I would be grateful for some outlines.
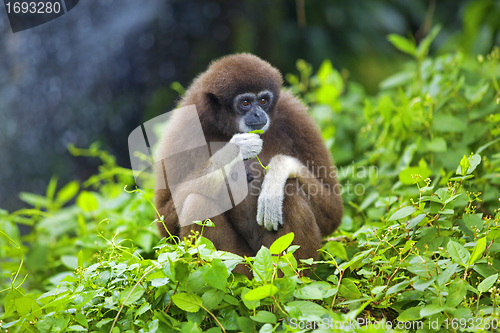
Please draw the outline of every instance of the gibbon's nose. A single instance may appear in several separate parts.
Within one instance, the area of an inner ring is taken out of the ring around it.
[[[252,127],[253,130],[257,130],[262,128],[266,125],[267,121],[266,113],[259,108],[257,108],[253,110],[245,117],[245,122],[248,126]]]
[[[255,110],[257,111],[253,111],[253,116],[257,119],[262,122],[266,122],[266,117],[264,112],[259,110],[260,111]]]

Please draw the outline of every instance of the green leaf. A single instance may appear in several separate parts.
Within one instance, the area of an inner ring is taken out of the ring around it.
[[[402,36],[395,34],[391,34],[388,36],[388,40],[399,50],[412,56],[416,56],[417,49],[414,41],[412,41]]]
[[[110,322],[113,321],[113,318],[105,318],[101,320],[95,325],[99,328],[100,328]]]
[[[458,267],[458,264],[454,263],[456,264],[452,264],[440,274],[438,274],[437,279],[436,279],[439,286],[442,286],[446,284],[451,278],[456,271]]]
[[[409,282],[407,281],[403,281],[391,287],[387,290],[386,295],[390,295],[396,293],[405,289],[409,284]]]
[[[52,327],[53,331],[58,332],[64,331],[64,330],[67,326],[70,320],[70,317],[66,315],[59,315],[57,318],[53,328]]]
[[[477,290],[478,288],[479,292],[483,293],[487,291],[491,288],[492,288],[498,278],[498,273],[488,277],[485,279],[479,284]]]
[[[56,201],[60,204],[64,204],[68,202],[70,200],[74,198],[74,197],[78,192],[80,187],[80,183],[77,181],[73,181],[67,184],[59,190],[56,196]]]
[[[467,125],[464,121],[459,118],[449,115],[441,115],[435,117],[433,121],[432,128],[433,129],[438,132],[463,132],[467,130]]]
[[[458,278],[452,282],[448,287],[448,296],[446,302],[447,306],[452,307],[456,307],[464,300],[464,296],[466,296],[468,283],[465,281],[459,278]]]
[[[226,289],[227,278],[230,277],[226,267],[223,262],[219,259],[215,259],[210,265],[206,265],[201,268],[203,281],[209,285],[215,288],[222,290]]]
[[[371,253],[371,249],[356,253],[353,258],[349,261],[341,263],[339,266],[342,270],[345,270],[350,267],[358,264],[370,253]]]
[[[489,231],[486,237],[487,237],[487,240],[493,240],[499,238],[500,238],[500,229],[494,229]]]
[[[276,317],[273,313],[266,311],[260,311],[254,316],[250,316],[251,319],[258,322],[263,323],[269,323],[276,324]]]
[[[372,192],[364,199],[359,208],[362,212],[363,211],[367,208],[378,198],[379,198],[379,193],[377,192]],[[387,204],[390,205],[389,201]],[[390,198],[388,198],[389,200],[390,202]]]
[[[78,267],[82,267],[83,268],[84,263],[83,254],[83,250],[81,250],[78,252],[77,259],[77,263]]]
[[[393,214],[388,221],[392,221],[400,219],[408,216],[415,212],[417,210],[412,206],[408,206],[400,209]]]
[[[483,213],[478,213],[480,214],[464,214],[462,217],[463,220],[465,225],[472,231],[473,231],[473,227],[481,231],[483,230],[484,224],[482,219]]]
[[[77,312],[75,315],[75,319],[78,323],[84,327],[88,328],[88,322],[86,317],[83,313]],[[145,303],[146,304],[150,306],[149,304]],[[142,306],[141,307],[142,309]]]
[[[254,130],[247,133],[258,134],[262,134],[265,132],[262,130]]]
[[[276,239],[270,247],[269,250],[271,254],[279,254],[285,251],[291,244],[294,238],[294,233],[290,232]]]
[[[390,119],[392,114],[392,112],[395,108],[395,107],[391,99],[388,95],[382,95],[379,102],[379,111],[382,116],[386,119]]]
[[[268,297],[270,297],[277,293],[279,289],[274,285],[269,284],[267,285],[261,286],[247,292],[244,296],[245,299],[249,301],[254,301],[262,299]]]
[[[44,316],[37,321],[36,326],[38,330],[42,333],[50,333],[54,331],[52,329],[58,320],[55,317],[51,316]],[[6,324],[4,324],[3,327],[5,330],[10,323]]]
[[[4,300],[4,309],[6,314],[8,314],[12,313],[16,310],[15,301],[18,297],[19,298],[23,297],[23,293],[19,290],[25,291],[21,288],[19,288],[20,290],[15,289],[11,289],[7,294]]]
[[[245,295],[251,290],[245,287],[242,289],[241,298],[248,309],[252,310],[260,306],[260,301],[258,300],[247,300],[245,296]]]
[[[387,287],[388,286],[380,286],[373,288],[371,291],[372,294],[375,295],[382,293]]]
[[[307,285],[306,285],[301,288],[294,291],[293,296],[299,299],[314,300],[319,300],[324,298],[322,293],[320,289]]]
[[[58,179],[54,175],[50,180],[48,186],[47,185],[46,196],[47,200],[50,202],[53,200],[57,186]]]
[[[398,176],[402,184],[406,185],[410,185],[414,184],[416,179],[412,176],[416,175],[420,175],[422,180],[423,180],[429,177],[432,173],[432,172],[429,168],[425,167],[419,167],[421,166],[417,167],[408,167],[400,171],[399,175]]]
[[[475,265],[474,263],[473,269],[477,272],[484,278],[486,278],[497,273],[497,270],[492,267],[486,263],[476,263]]]
[[[444,201],[439,198],[439,197],[435,195],[433,196],[423,196],[421,199],[421,201],[430,201],[442,204],[443,205],[444,205]]]
[[[225,295],[223,291],[216,289],[212,289],[202,294],[203,303],[206,309],[211,310],[217,306],[218,305],[219,305]]]
[[[238,299],[233,296],[229,295],[230,294],[225,294],[223,298],[224,301],[232,305],[237,306],[239,305],[239,303]]]
[[[341,91],[338,90],[334,85],[330,84],[324,84],[317,89],[316,96],[317,100],[320,105],[328,105],[334,109],[335,110],[339,110],[340,108],[337,101],[337,97],[340,95]]]
[[[76,203],[77,205],[82,211],[87,212],[92,212],[97,210],[98,208],[98,202],[95,196],[92,192],[84,191],[82,191],[77,198]]]
[[[140,299],[144,292],[144,290],[141,286],[137,285],[137,286],[124,289],[120,294],[120,303],[124,303],[124,305],[130,305]]]
[[[416,226],[426,217],[426,214],[424,213],[422,213],[413,218],[407,222],[406,227],[409,230],[413,229]]]
[[[437,152],[443,152],[447,151],[447,144],[444,138],[440,137],[438,137],[431,141],[425,142],[424,148],[426,151]]]
[[[61,306],[65,306],[71,302],[73,301],[73,299],[77,296],[71,296],[67,295],[55,299],[49,302],[42,307],[45,308],[61,308]],[[69,275],[65,278],[60,281],[64,281],[73,282],[76,280]]]
[[[42,311],[40,307],[37,302],[33,299],[29,297],[25,296],[17,298],[14,301],[16,310],[19,314],[20,316],[24,316],[30,313],[32,313],[35,317],[39,317],[42,315]]]
[[[19,198],[23,201],[35,207],[41,207],[45,208],[49,206],[49,202],[46,197],[30,193],[22,192],[19,194]]]
[[[436,25],[430,32],[420,43],[417,50],[417,57],[421,59],[427,55],[428,53],[429,48],[432,42],[435,38],[441,29],[441,25]]]
[[[453,260],[454,261],[459,264],[465,267],[468,267],[468,264],[470,256],[469,252],[460,244],[456,242],[450,240],[447,245],[447,248],[448,252]]]
[[[275,332],[274,328],[273,327],[270,323],[267,323],[263,325],[259,331],[259,333],[271,333]]]
[[[288,303],[287,303],[285,307],[286,308],[288,312],[294,311],[298,311],[304,316],[316,316],[320,317],[327,313],[327,310],[321,306],[315,303],[307,301],[293,301]]]
[[[327,251],[335,257],[338,257],[344,260],[348,260],[347,253],[343,243],[335,241],[329,241],[326,245],[326,247]]]
[[[348,278],[343,278],[341,282],[339,289],[339,294],[344,297],[348,299],[359,299],[361,296],[361,294],[355,283],[350,279]]]
[[[409,251],[413,246],[416,242],[416,241],[409,240],[405,242],[405,245],[403,249],[402,250],[403,253],[405,253]]]
[[[78,258],[75,256],[62,256],[61,259],[62,263],[68,268],[72,270],[76,269],[78,266]]]
[[[181,96],[183,96],[185,92],[185,89],[179,82],[175,81],[170,84],[170,88],[175,91]]]
[[[333,66],[330,60],[324,60],[320,67],[316,76],[320,83],[319,89],[316,92],[316,97],[319,104],[323,104],[328,105],[335,110],[339,110],[340,106],[336,98],[342,93],[344,87],[344,83],[341,75]]]
[[[483,81],[474,86],[465,86],[465,97],[472,103],[476,103],[480,102],[483,98],[483,97],[488,90],[490,86],[489,82],[484,83],[486,82]]]
[[[490,146],[500,141],[500,137],[497,138],[481,146],[476,152],[476,154],[479,154]]]
[[[469,266],[473,264],[475,262],[480,258],[481,258],[486,248],[486,237],[483,237],[477,241],[472,254],[469,260]]]
[[[458,169],[457,170],[457,174],[459,174],[463,176],[467,175],[467,171],[470,165],[468,158],[464,155],[461,161]]]
[[[414,284],[413,283],[413,287],[415,290],[424,291],[435,282],[435,278],[433,277],[429,279],[418,278]]]
[[[150,303],[143,303],[137,310],[134,314],[134,318],[136,318],[143,314],[152,308]]]
[[[481,162],[482,159],[481,155],[477,154],[475,154],[468,158],[470,165],[468,169],[467,170],[467,174],[471,174],[477,167]]]
[[[393,75],[385,79],[379,84],[379,88],[382,90],[390,89],[395,87],[402,86],[410,82],[414,79],[415,75],[414,71],[408,71],[404,72],[400,72]]]
[[[448,307],[436,304],[432,304],[426,306],[420,310],[420,316],[423,317],[429,317],[433,315],[441,312],[445,310]]]
[[[404,311],[397,317],[398,321],[402,322],[406,322],[413,321],[423,318],[420,314],[421,309],[422,311],[422,307],[413,307]]]
[[[71,325],[68,327],[68,331],[87,331],[87,329],[79,325]]]
[[[266,283],[271,280],[271,278],[274,268],[271,254],[269,250],[263,246],[262,246],[260,250],[256,253],[255,259],[253,263],[253,270],[258,274],[254,274],[254,279],[259,282],[264,282]]]
[[[207,220],[201,221],[202,220],[193,221],[193,223],[201,226],[214,227],[215,227],[215,224],[209,219],[205,219]]]
[[[237,320],[238,325],[240,329],[243,333],[253,333],[255,328],[255,323],[250,319],[246,317],[238,317]]]
[[[182,328],[180,331],[180,333],[202,333],[202,331],[197,323],[192,321],[187,321],[182,324]],[[153,330],[151,331],[147,331],[150,332],[157,332],[157,330]],[[111,332],[114,333],[120,333],[120,331],[116,331],[118,332]],[[214,331],[210,332],[213,333]]]
[[[174,304],[182,310],[189,312],[197,312],[201,307],[203,303],[203,299],[200,297],[194,294],[181,293],[177,293],[172,296],[172,301],[173,299]]]

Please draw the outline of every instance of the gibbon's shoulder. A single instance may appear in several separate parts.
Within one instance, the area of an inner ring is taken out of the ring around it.
[[[319,133],[319,128],[312,118],[308,113],[308,108],[302,100],[292,94],[290,90],[286,89],[282,89],[277,104],[274,122],[280,124],[285,127],[292,136],[297,136],[301,137],[310,133],[313,134],[313,137],[318,137]]]

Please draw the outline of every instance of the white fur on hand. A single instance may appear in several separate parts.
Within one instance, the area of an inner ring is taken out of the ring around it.
[[[236,134],[231,138],[230,142],[239,146],[242,156],[244,160],[253,158],[257,156],[262,150],[262,146],[263,142],[259,135],[254,133],[245,133],[241,134]]]
[[[284,187],[289,176],[297,174],[302,166],[302,164],[295,158],[283,155],[277,155],[272,158],[269,164],[269,172],[265,175],[258,201],[257,208],[257,223],[264,226],[268,230],[278,230],[279,225],[283,225],[283,203],[285,194]]]

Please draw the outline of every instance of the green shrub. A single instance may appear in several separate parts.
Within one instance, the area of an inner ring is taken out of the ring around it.
[[[197,234],[187,239],[157,239],[151,191],[122,191],[125,185],[133,184],[130,170],[117,167],[112,157],[93,146],[87,150],[71,148],[73,154],[100,157],[103,163],[99,174],[92,177],[82,187],[95,189],[80,191],[80,184],[72,182],[58,190],[55,177],[50,183],[45,197],[22,193],[21,198],[34,207],[11,213],[0,211],[0,258],[5,278],[1,279],[3,323],[1,327],[10,331],[95,331],[110,332],[133,331],[147,332],[164,331],[201,332],[241,331],[246,332],[300,331],[298,320],[309,329],[345,324],[348,331],[361,331],[354,321],[369,323],[364,329],[372,331],[402,322],[410,326],[398,331],[478,331],[498,325],[500,250],[500,124],[499,49],[495,48],[491,54],[472,59],[458,52],[431,57],[427,55],[429,45],[438,32],[437,27],[418,46],[403,37],[392,35],[388,38],[397,48],[412,57],[404,69],[380,83],[380,93],[368,97],[361,86],[348,81],[348,72],[335,70],[326,60],[314,76],[310,65],[303,61],[297,61],[298,75],[286,75],[292,90],[308,103],[338,166],[338,176],[344,187],[345,214],[341,228],[325,241],[322,257],[309,277],[301,274],[313,260],[298,261],[292,256],[297,246],[290,246],[294,234],[282,236],[270,249],[262,248],[255,258],[242,258],[233,254],[216,251],[211,242]],[[244,261],[253,269],[255,279],[231,273],[235,265]],[[30,234],[21,236],[15,223],[32,226]],[[201,222],[209,229],[211,221]],[[76,197],[76,204],[66,204]]]

